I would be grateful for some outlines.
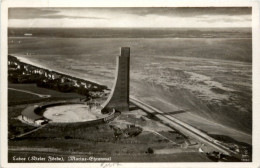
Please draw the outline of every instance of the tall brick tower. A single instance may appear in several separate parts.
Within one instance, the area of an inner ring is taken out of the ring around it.
[[[114,83],[114,85],[108,98],[101,106],[104,108],[101,111],[104,113],[106,113],[113,110],[114,109],[121,112],[128,111],[129,111],[129,82],[130,76],[129,78],[130,60],[130,48],[128,47],[121,47],[121,55],[117,57],[116,77]]]

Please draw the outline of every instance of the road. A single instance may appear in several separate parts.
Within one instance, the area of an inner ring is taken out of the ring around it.
[[[16,89],[14,88],[7,88],[10,90],[18,91],[26,93],[35,95],[41,98],[47,98],[51,97],[51,95],[47,95],[39,94],[25,90]]]
[[[188,124],[181,121],[169,115],[165,114],[164,113],[164,112],[149,105],[133,97],[130,97],[130,102],[136,106],[149,113],[151,113],[164,122],[175,128],[177,130],[184,134],[185,136],[190,137],[199,141],[214,148],[215,150],[220,152],[221,153],[232,156],[237,155],[237,153],[236,152],[231,150],[225,146],[221,144],[216,140],[211,137],[205,133]]]
[[[43,125],[30,131],[19,135],[13,136],[15,137],[9,138],[12,139],[19,138],[32,133],[38,131],[40,129],[41,129],[47,125]]]

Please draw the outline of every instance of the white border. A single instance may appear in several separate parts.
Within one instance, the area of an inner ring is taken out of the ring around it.
[[[223,167],[232,168],[260,168],[260,123],[258,122],[260,118],[260,114],[258,111],[260,108],[260,77],[260,51],[259,18],[259,8],[260,4],[259,1],[235,1],[225,0],[217,1],[203,0],[199,1],[163,0],[146,0],[142,1],[138,0],[120,0],[109,0],[111,1],[103,0],[88,1],[80,0],[66,0],[60,1],[56,0],[4,0],[1,5],[1,72],[1,137],[1,167],[5,167],[20,168],[24,167],[29,168],[45,168],[48,166],[55,167],[68,167],[72,168],[89,167],[100,167],[102,163],[23,163],[8,163],[7,160],[7,97],[7,40],[8,14],[8,7],[207,7],[211,6],[224,7],[241,7],[245,6],[252,7],[253,53],[253,103],[253,163],[202,163],[182,163],[178,162],[156,163],[120,163],[119,167],[156,167],[160,166],[161,168],[172,167],[191,167],[202,168],[215,167],[219,168]]]

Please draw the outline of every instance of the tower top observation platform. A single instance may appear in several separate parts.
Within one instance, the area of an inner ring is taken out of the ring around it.
[[[121,47],[121,56],[124,57],[130,57],[130,47]]]

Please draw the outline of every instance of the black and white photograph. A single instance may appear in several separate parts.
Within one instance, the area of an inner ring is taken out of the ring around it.
[[[124,163],[191,163],[240,162],[253,163],[254,145],[253,146],[254,124],[260,124],[254,121],[253,98],[253,70],[254,34],[253,5],[240,6],[151,6],[132,6],[94,6],[68,7],[61,6],[7,7],[6,48],[5,62],[1,61],[6,67],[6,75],[1,76],[2,80],[6,80],[6,110],[1,110],[1,119],[5,116],[7,122],[5,127],[7,146],[7,163],[56,163],[99,163],[103,168],[119,166]]]

